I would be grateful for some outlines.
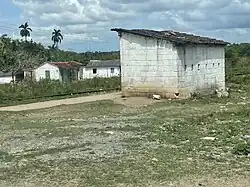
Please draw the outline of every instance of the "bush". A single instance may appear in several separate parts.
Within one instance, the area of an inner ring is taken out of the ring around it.
[[[38,82],[29,81],[25,81],[15,84],[9,84],[1,85],[0,94],[0,104],[7,103],[5,102],[39,98],[57,96],[62,95],[79,94],[84,92],[93,91],[116,89],[120,87],[120,77],[114,77],[112,78],[98,78],[88,79],[81,81],[77,81],[70,83],[62,83],[56,80],[42,80]]]
[[[238,145],[234,147],[233,152],[234,154],[239,155],[246,155],[246,156],[250,154],[250,143],[242,143],[238,144]]]

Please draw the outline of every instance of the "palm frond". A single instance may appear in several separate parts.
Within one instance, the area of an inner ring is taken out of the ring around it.
[[[24,28],[25,26],[23,24],[18,27],[20,28]]]
[[[63,36],[60,32],[58,35],[59,36],[61,40],[63,40]]]
[[[23,28],[20,32],[21,37],[24,37],[25,35],[25,30]]]
[[[26,29],[32,32],[32,29],[30,28],[28,28]]]

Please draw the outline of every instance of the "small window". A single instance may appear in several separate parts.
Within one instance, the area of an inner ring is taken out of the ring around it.
[[[206,70],[208,66],[208,65],[207,63],[206,66]]]
[[[185,71],[187,71],[187,65],[185,65],[184,68]]]
[[[114,73],[114,68],[111,68],[111,73]]]
[[[93,69],[93,74],[96,74],[97,73],[97,69]]]
[[[198,70],[200,70],[200,64],[198,64]]]
[[[51,71],[47,70],[45,72],[45,77],[46,79],[50,79],[50,72]]]
[[[218,63],[218,67],[220,67],[220,63]]]
[[[191,70],[193,71],[193,63],[191,66]]]
[[[215,66],[214,62],[213,64],[213,68]]]

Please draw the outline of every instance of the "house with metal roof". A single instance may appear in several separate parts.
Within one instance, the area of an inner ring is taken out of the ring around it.
[[[59,80],[63,82],[68,82],[74,80],[78,80],[80,75],[79,74],[82,64],[74,61],[69,61],[71,62],[47,62],[40,66],[34,70],[34,74],[33,76],[35,77],[36,81],[38,81],[42,79]]]
[[[120,60],[118,59],[114,59],[116,60],[91,60],[88,62],[86,66],[82,67],[82,72],[80,77],[83,79],[90,79],[96,77],[104,77],[106,78],[120,76]]]
[[[224,48],[228,43],[221,40],[185,33],[168,30],[158,31],[142,29],[128,29],[116,28],[110,30],[117,32],[120,40],[121,77],[122,94],[125,96],[140,95],[159,94],[163,97],[170,98],[186,98],[191,96],[193,92],[207,93],[216,89],[225,89],[225,52]]]

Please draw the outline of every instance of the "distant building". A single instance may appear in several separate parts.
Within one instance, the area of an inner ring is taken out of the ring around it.
[[[0,70],[0,84],[7,84],[12,82],[12,81],[16,82],[17,81],[22,81],[24,79],[24,75],[23,71],[17,71],[16,73],[8,72],[1,72]]]
[[[42,79],[59,80],[63,82],[68,82],[74,80],[78,80],[79,78],[79,72],[82,65],[82,64],[77,62],[71,61],[73,62],[48,62],[35,69],[34,72],[35,80],[38,81]]]
[[[179,97],[183,98],[188,97],[194,92],[206,92],[217,88],[221,89],[225,89],[225,53],[224,48],[228,43],[223,41],[210,38],[172,31],[158,31],[139,29],[126,30],[128,29],[115,28],[110,30],[118,32],[120,40],[121,75],[122,92],[124,96],[137,95],[147,95],[152,93],[156,93],[160,94],[164,97]]]
[[[96,77],[111,77],[120,76],[120,60],[118,59],[114,60],[90,60],[86,66],[82,67],[81,76],[80,74],[81,79],[88,79]]]

